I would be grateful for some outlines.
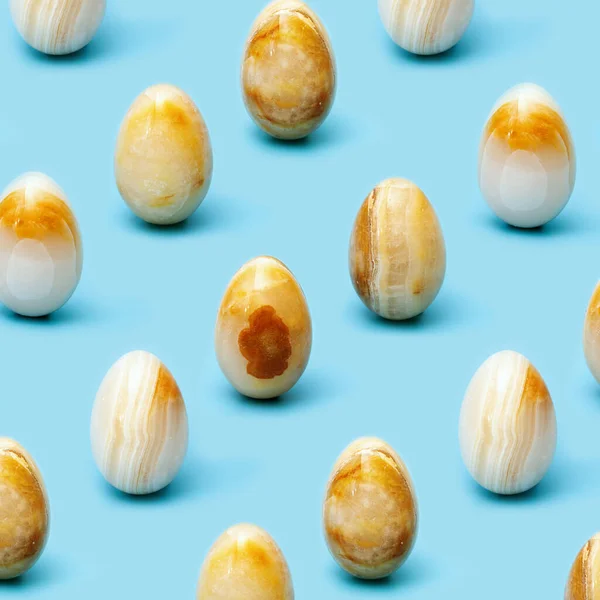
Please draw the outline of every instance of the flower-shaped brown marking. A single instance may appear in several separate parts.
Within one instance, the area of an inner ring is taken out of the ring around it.
[[[247,373],[258,379],[271,379],[284,373],[288,367],[288,361],[292,354],[292,349],[289,329],[285,323],[276,313],[275,309],[269,305],[264,305],[253,312],[249,319],[249,326],[241,331],[238,338],[238,343],[241,353],[248,362]]]

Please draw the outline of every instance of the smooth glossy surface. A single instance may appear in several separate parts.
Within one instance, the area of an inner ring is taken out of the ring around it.
[[[459,438],[462,455],[465,465],[475,480],[483,487],[494,493],[509,495],[525,492],[539,483],[546,473],[553,459],[556,446],[556,420],[553,402],[545,383],[540,374],[527,358],[513,351],[502,351],[488,358],[478,370],[471,381],[465,395],[460,413]]]
[[[589,302],[585,317],[583,339],[584,353],[588,367],[596,380],[600,383],[600,283],[598,283],[595,288]]]
[[[17,29],[25,41],[36,50],[51,55],[63,55],[72,53],[81,49],[91,41],[102,22],[106,7],[106,0],[10,0],[10,7],[13,20]]]
[[[241,393],[252,398],[275,398],[291,389],[302,375],[307,365],[312,345],[312,328],[309,310],[302,290],[295,278],[283,263],[272,257],[258,257],[248,262],[234,275],[225,293],[218,312],[215,336],[215,346],[218,362],[227,379]]]
[[[356,292],[367,307],[384,318],[395,320],[409,319],[423,312],[433,301],[439,292],[445,276],[446,262],[445,242],[436,213],[427,198],[416,185],[405,179],[396,178],[385,180],[376,186],[362,204],[355,221],[350,241],[349,258],[350,275]]]
[[[544,225],[556,217],[566,205],[573,191],[576,173],[576,156],[570,132],[560,108],[553,98],[543,88],[527,82],[510,89],[495,105],[485,126],[480,145],[479,164],[479,180],[481,192],[490,207],[500,219],[516,227],[530,228]]]
[[[387,32],[397,45],[410,52],[421,55],[429,55],[441,53],[453,47],[461,39],[470,23],[474,9],[474,0],[378,0],[380,17]]]
[[[570,572],[564,595],[565,600],[600,600],[600,534],[596,534],[587,542],[577,555]]]
[[[246,524],[240,524],[228,529],[213,545],[204,562],[199,579],[196,600],[294,600],[294,594],[292,582],[287,563],[280,549],[268,533],[257,526]]]
[[[277,138],[296,139],[304,137],[319,127],[327,116],[334,101],[336,86],[336,67],[330,40],[323,25],[315,13],[305,3],[298,0],[277,0],[267,6],[259,15],[253,25],[247,42],[242,65],[242,90],[247,110],[257,125],[267,133]]]
[[[410,475],[403,461],[388,444],[377,438],[362,438],[349,445],[337,460],[328,484],[323,509],[324,532],[330,552],[340,566],[353,575],[367,579],[383,578],[391,574],[403,564],[412,550],[416,538],[418,517],[416,496]]]
[[[12,439],[0,438],[0,580],[17,577],[29,570],[36,562],[42,553],[47,541],[49,529],[49,511],[48,500],[43,479],[35,462],[23,447]]]
[[[126,354],[113,365],[103,380],[96,396],[91,419],[91,441],[93,456],[100,471],[109,483],[123,492],[139,495],[153,493],[167,486],[176,477],[185,457],[188,440],[188,425],[186,408],[178,386],[171,373],[158,358],[147,352],[137,351]]]
[[[13,311],[24,316],[37,317],[47,315],[62,307],[72,295],[79,282],[82,269],[83,254],[78,224],[64,192],[52,179],[42,173],[28,173],[13,181],[3,192],[0,201],[0,301]]]
[[[211,142],[203,117],[191,98],[184,92],[174,86],[162,84],[149,87],[136,99],[123,120],[118,137],[115,155],[115,172],[118,189],[130,209],[138,216],[149,223],[163,225],[178,223],[189,217],[198,207],[206,196],[212,179],[213,161]]]

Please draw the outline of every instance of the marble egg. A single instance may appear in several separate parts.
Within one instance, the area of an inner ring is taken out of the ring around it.
[[[354,442],[344,450],[335,465],[328,484],[324,503],[323,518],[325,537],[331,554],[341,567],[354,576],[366,579],[382,578],[391,574],[401,566],[410,554],[416,538],[418,520],[416,495],[410,475],[403,461],[388,444],[378,438],[363,438]]]
[[[282,139],[297,139],[305,137],[321,125],[330,111],[334,100],[336,88],[336,67],[332,48],[327,32],[318,17],[304,2],[297,0],[275,0],[264,9],[253,24],[246,46],[242,67],[242,90],[246,107],[251,117],[259,127],[272,136]]]
[[[208,130],[201,114],[191,98],[183,91],[171,85],[161,84],[146,89],[132,104],[121,125],[115,152],[115,175],[119,192],[131,210],[139,217],[149,223],[159,225],[175,224],[188,218],[199,206],[207,194],[212,179],[213,159],[211,143]]]
[[[568,579],[565,591],[565,600],[600,600],[600,533],[593,536],[584,546],[578,554],[572,566]]]
[[[459,438],[462,458],[470,474],[482,487],[496,494],[509,495],[525,492],[539,483],[551,465],[556,447],[556,421],[554,407],[550,394],[540,374],[527,358],[514,351],[502,351],[488,358],[476,372],[469,385],[461,408],[459,428]]]
[[[262,255],[246,263],[234,276],[228,286],[218,312],[215,336],[216,355],[221,369],[229,381],[241,394],[257,399],[269,399],[278,397],[291,389],[303,374],[309,359],[312,341],[311,317],[303,291],[290,270],[280,260]]]
[[[584,347],[584,352],[588,367],[596,380],[600,383],[600,283],[598,283],[594,290],[587,309],[584,325],[583,343]]]
[[[283,553],[269,534],[257,526],[246,524],[241,524],[230,528],[217,540],[210,550],[203,564],[198,583],[196,596],[197,600],[293,600],[294,594],[290,572]]]
[[[15,578],[29,570],[37,561],[41,555],[47,542],[49,531],[49,510],[48,499],[42,475],[33,459],[22,446],[13,440],[6,438],[0,438],[0,580]]]
[[[178,386],[171,373],[157,357],[145,351],[134,351],[123,356],[113,365],[104,378],[98,391],[93,408],[91,420],[91,443],[94,459],[101,473],[111,485],[125,493],[139,495],[154,493],[166,487],[176,476],[184,460],[188,442],[188,422],[185,404]]]
[[[42,173],[27,173],[12,182],[3,192],[0,201],[0,301],[11,310],[23,316],[36,317],[48,315],[63,306],[72,295],[80,280],[83,256],[80,233],[77,222],[64,192],[52,179]]]
[[[436,298],[444,280],[446,265],[446,255],[444,238],[436,213],[425,195],[416,185],[405,179],[395,178],[383,181],[374,188],[362,204],[355,221],[350,242],[349,259],[350,274],[355,290],[365,305],[378,315],[387,319],[400,320],[412,318],[422,313]]]
[[[575,151],[569,130],[560,108],[553,98],[541,87],[529,83],[516,86],[503,95],[494,107],[484,129],[480,145],[479,160],[479,181],[481,192],[493,212],[501,219],[510,225],[523,228],[539,227],[554,219],[566,206],[575,185],[576,167]]]
[[[73,53],[83,48],[91,41],[101,24],[105,13],[106,5],[106,0],[10,0],[10,8],[13,20],[18,31],[25,41],[32,47],[40,52],[52,55],[63,55]]]
[[[455,46],[462,37],[470,24],[474,10],[474,0],[378,0],[379,11],[382,22],[387,32],[396,44],[409,52],[420,55],[431,55],[444,52]]]

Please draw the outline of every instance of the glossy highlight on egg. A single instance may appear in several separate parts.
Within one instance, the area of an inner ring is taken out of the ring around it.
[[[474,0],[379,0],[378,3],[381,20],[387,32],[397,45],[412,53],[420,55],[430,55],[444,52],[456,45],[463,36],[471,21],[474,10]]]
[[[211,183],[213,168],[213,157],[210,136],[202,115],[193,101],[185,92],[171,85],[161,84],[146,89],[133,103],[122,122],[115,151],[115,175],[119,192],[129,207],[138,217],[151,224],[166,225],[178,223],[188,218],[199,206],[206,196]]]
[[[489,206],[500,219],[515,227],[532,228],[542,226],[556,217],[568,203],[574,188],[576,175],[576,163],[575,150],[569,129],[559,106],[545,89],[527,82],[510,89],[495,105],[485,126],[480,145],[479,162],[479,180],[481,192]]]
[[[473,376],[465,395],[460,413],[459,438],[463,460],[470,474],[482,487],[497,494],[510,495],[524,492],[536,486],[542,479],[551,465],[556,447],[556,420],[553,402],[542,376],[526,357],[514,351],[503,351],[489,357]]]
[[[568,579],[565,591],[564,600],[600,600],[600,533],[596,533],[590,540],[588,540],[578,554],[572,566]]]
[[[407,468],[397,453],[385,442],[376,438],[361,438],[346,448],[336,462],[327,487],[323,511],[323,519],[326,542],[332,555],[341,567],[354,576],[366,579],[375,579],[389,576],[405,562],[412,550],[416,539],[418,520],[417,500],[413,484]]]
[[[171,373],[157,357],[145,351],[134,351],[123,356],[112,366],[102,381],[94,403],[91,420],[91,447],[96,464],[104,477],[112,486],[128,494],[141,495],[157,492],[167,486],[176,476],[185,458],[188,441],[188,422],[186,408],[179,388]]]
[[[84,47],[91,41],[101,24],[105,13],[106,5],[106,0],[10,0],[10,9],[15,26],[25,41],[33,48],[43,53],[53,55],[63,55],[76,52]]]
[[[215,346],[217,358],[221,369],[229,381],[241,394],[258,399],[269,399],[277,397],[290,390],[303,374],[309,359],[312,342],[312,329],[310,313],[303,291],[290,270],[281,262],[273,257],[261,256],[246,263],[234,276],[228,286],[221,303],[218,314],[215,335]]]
[[[405,179],[394,178],[385,180],[376,186],[362,204],[355,221],[350,241],[349,256],[349,265],[352,282],[359,297],[368,308],[380,316],[392,320],[405,320],[421,314],[436,298],[444,280],[446,265],[446,254],[444,238],[436,213],[426,196],[415,184]]]
[[[203,564],[198,583],[196,596],[197,600],[294,600],[294,594],[291,576],[284,555],[271,536],[264,530],[254,525],[242,524],[232,527],[219,537],[210,550]]]
[[[332,48],[327,32],[316,14],[301,0],[277,0],[267,6],[259,15],[253,25],[246,45],[242,67],[242,90],[246,107],[251,117],[259,127],[272,136],[282,139],[298,139],[306,136],[318,128],[329,114],[334,100],[336,88],[336,67]]]
[[[8,438],[0,438],[0,580],[16,578],[26,572],[37,562],[45,547],[49,532],[49,507],[47,493],[42,476],[34,460],[20,444]]]
[[[26,173],[12,182],[3,192],[0,201],[0,301],[13,312],[30,317],[45,316],[61,308],[69,299],[78,285],[81,276],[83,256],[81,238],[76,218],[62,189],[49,177],[41,173]]]

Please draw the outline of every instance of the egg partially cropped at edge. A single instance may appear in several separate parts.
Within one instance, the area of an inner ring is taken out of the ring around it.
[[[241,394],[258,399],[275,398],[290,390],[303,374],[309,359],[312,341],[312,329],[310,313],[303,291],[290,270],[280,261],[272,257],[262,256],[247,262],[233,277],[226,290],[218,312],[215,335],[215,345],[217,358],[222,371],[230,382]]]
[[[470,474],[481,486],[494,493],[508,495],[522,493],[532,488],[540,482],[551,465],[556,447],[556,420],[553,402],[542,376],[526,357],[514,351],[503,351],[489,357],[473,376],[465,395],[460,413],[459,436],[462,458]]]
[[[464,34],[470,24],[474,10],[474,0],[378,0],[379,11],[382,22],[387,32],[396,44],[408,51],[420,55],[430,55],[445,52],[457,44]]]
[[[176,476],[185,458],[188,441],[188,422],[186,408],[179,388],[171,373],[157,357],[145,351],[134,351],[123,356],[112,366],[104,378],[96,395],[91,418],[91,444],[93,456],[100,471],[107,481],[116,488],[126,493],[137,495],[150,494],[167,486]]]
[[[36,50],[51,55],[63,55],[73,53],[83,48],[91,41],[101,24],[105,13],[106,5],[106,0],[10,0],[10,8],[12,17],[17,29],[25,41]]]
[[[479,180],[481,192],[490,207],[500,219],[513,226],[524,228],[540,227],[553,219],[565,208],[574,188],[576,173],[576,156],[570,132],[560,108],[554,99],[542,87],[527,83],[516,86],[503,95],[494,107],[484,129],[480,146],[479,161]]]
[[[242,524],[230,528],[218,538],[210,550],[203,564],[198,583],[196,596],[197,600],[293,600],[294,594],[291,576],[284,555],[272,537],[264,530],[254,525]]]
[[[336,88],[336,67],[332,47],[325,28],[317,16],[304,2],[297,0],[277,0],[267,6],[259,15],[253,25],[246,45],[242,67],[242,91],[247,110],[257,125],[273,137],[284,139],[296,139],[304,137],[318,128],[329,114],[334,100]]]
[[[34,460],[24,448],[14,440],[7,438],[0,438],[0,580],[18,577],[27,571],[37,562],[45,547],[49,532],[49,510],[48,497],[42,476]]]
[[[323,511],[323,518],[325,537],[331,554],[341,567],[354,576],[367,579],[383,578],[397,570],[405,561],[412,550],[417,535],[418,515],[415,490],[408,470],[399,455],[385,442],[377,438],[362,438],[355,441],[342,452],[333,469],[327,488]]]
[[[146,89],[132,104],[121,125],[115,151],[115,175],[119,192],[129,207],[138,217],[152,224],[165,225],[178,223],[189,217],[199,206],[206,196],[211,182],[213,169],[213,156],[209,133],[201,113],[191,98],[183,91],[172,85],[160,84]]]
[[[83,255],[80,233],[76,219],[63,190],[49,177],[41,173],[26,173],[12,182],[3,192],[0,201],[0,301],[11,310],[24,316],[35,317],[48,315],[63,306],[69,299],[78,285],[81,276]]]
[[[596,533],[590,540],[588,540],[578,554],[572,566],[568,579],[565,591],[564,600],[600,600],[600,533]]]
[[[596,286],[589,302],[585,317],[583,339],[584,353],[588,367],[596,380],[600,383],[600,281]]]

